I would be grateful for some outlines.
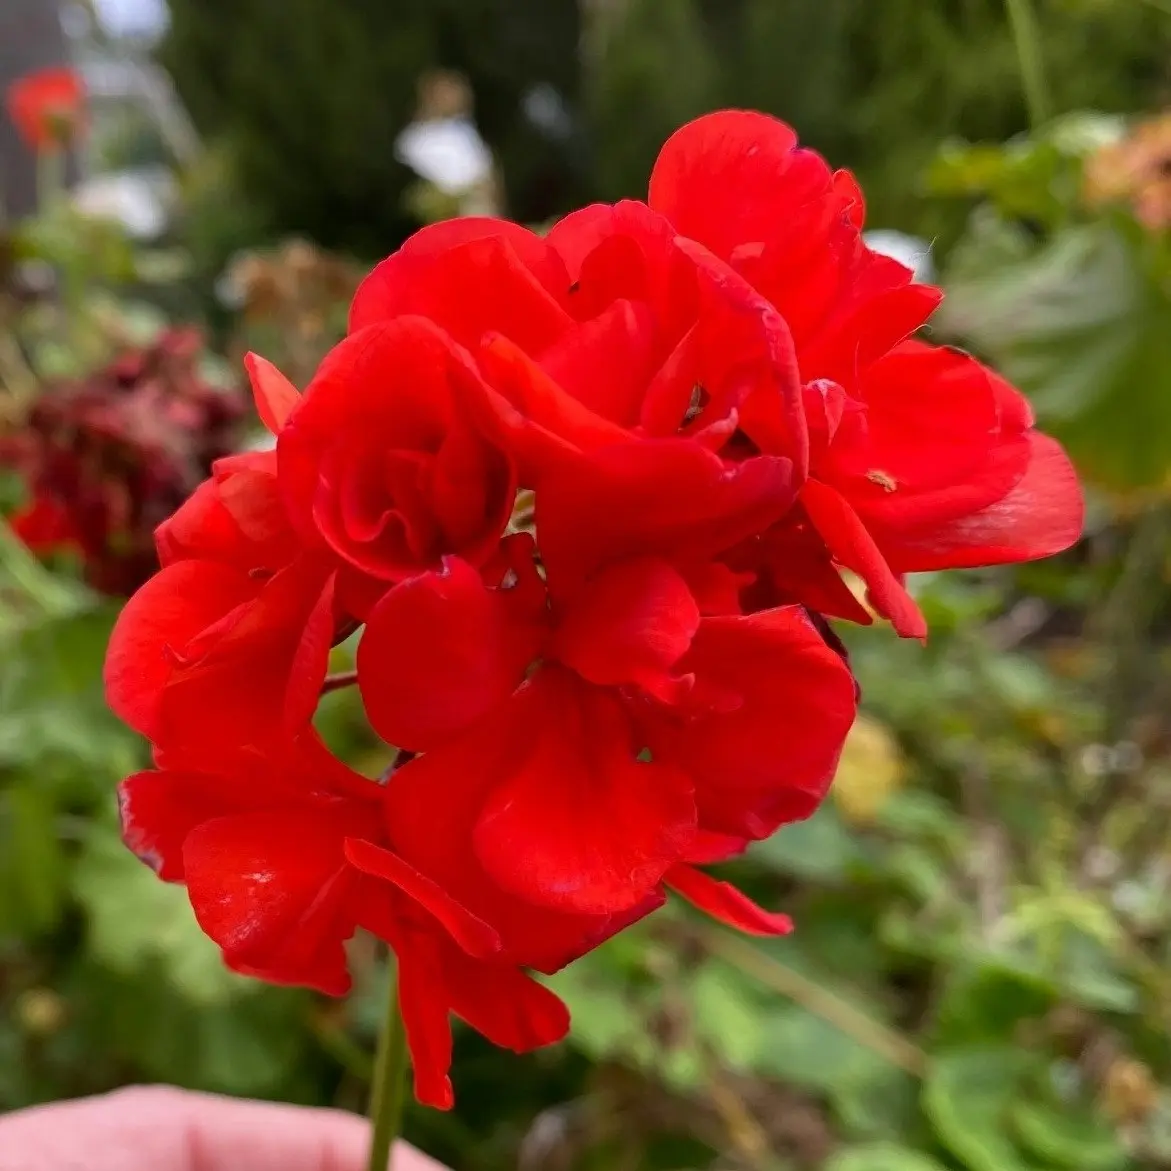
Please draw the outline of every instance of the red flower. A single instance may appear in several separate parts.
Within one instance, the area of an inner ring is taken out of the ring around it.
[[[729,472],[759,487],[727,495],[721,530],[752,541],[731,555],[733,565],[769,574],[777,601],[796,600],[860,622],[870,618],[837,576],[839,567],[855,571],[869,586],[872,603],[905,634],[923,636],[926,626],[902,584],[903,573],[942,564],[990,564],[1045,556],[1069,546],[1081,532],[1082,505],[1073,470],[1057,446],[1035,432],[1022,397],[972,360],[928,358],[924,345],[901,345],[939,303],[939,290],[913,283],[911,270],[867,248],[861,238],[864,204],[854,179],[798,145],[792,129],[766,115],[729,111],[704,117],[680,130],[665,146],[652,174],[649,202],[589,207],[557,223],[544,240],[500,220],[459,221],[426,229],[372,273],[355,298],[350,321],[354,329],[407,312],[425,312],[472,352],[483,374],[467,404],[481,426],[518,460],[522,482],[536,487],[545,530],[572,530],[571,544],[663,549],[674,526],[687,530],[689,485],[713,508],[712,482]],[[625,496],[662,492],[653,519],[637,506],[594,510],[581,538],[582,507],[562,526],[557,516],[562,497],[608,476],[594,464],[626,458]],[[649,445],[682,436],[712,455],[706,468],[693,456],[688,477],[665,475]],[[817,483],[800,486],[807,468]],[[770,530],[769,504],[780,526]]]
[[[839,572],[852,569],[902,634],[925,631],[901,580],[906,572],[1044,556],[1075,540],[1081,517],[1077,485],[1058,446],[1036,432],[1022,398],[971,358],[909,340],[939,297],[862,244],[859,192],[773,119],[734,112],[699,120],[667,143],[651,183],[651,202],[589,207],[557,224],[546,239],[501,220],[463,220],[423,230],[374,271],[353,302],[350,336],[327,357],[303,396],[263,359],[247,360],[259,413],[276,438],[276,452],[227,458],[156,535],[162,569],[127,605],[112,637],[105,678],[112,706],[155,743],[157,769],[124,785],[124,836],[165,878],[186,881],[198,919],[236,969],[337,994],[347,987],[344,942],[360,927],[385,939],[398,955],[401,1000],[422,1100],[450,1105],[451,1012],[499,1043],[520,1051],[558,1039],[568,1026],[563,1006],[526,973],[553,972],[661,905],[669,888],[727,924],[765,935],[791,926],[700,869],[813,812],[825,795],[858,703],[857,685],[825,615],[869,621]],[[325,752],[310,729],[332,644],[360,628],[355,677],[373,729],[412,757],[381,786],[351,773]]]
[[[424,229],[375,270],[359,290],[350,313],[353,336],[403,314],[425,314],[452,337],[478,368],[480,377],[461,380],[462,411],[516,461],[522,486],[536,488],[546,526],[559,523],[546,503],[556,494],[578,499],[595,484],[629,502],[618,512],[593,507],[590,526],[599,541],[694,555],[690,535],[701,525],[716,552],[784,515],[794,499],[793,461],[786,455],[722,458],[714,452],[726,445],[750,399],[757,414],[800,428],[800,389],[783,320],[734,275],[726,287],[679,247],[669,223],[640,204],[581,211],[553,229],[546,241],[508,222],[485,219],[458,220]]]
[[[442,569],[399,584],[372,610],[358,653],[359,684],[373,727],[390,742],[422,752],[437,770],[447,754],[460,752],[458,736],[486,719],[509,744],[501,771],[485,794],[473,837],[479,860],[499,884],[534,903],[591,913],[618,912],[641,901],[692,848],[697,828],[756,838],[814,810],[827,789],[857,701],[850,671],[796,606],[752,615],[705,616],[686,574],[659,557],[646,556],[620,561],[594,574],[570,597],[549,602],[531,563],[517,557],[493,589],[469,565],[450,558]],[[690,574],[709,598],[711,577],[701,569]]]
[[[458,1015],[496,1044],[521,1052],[562,1039],[569,1016],[559,1000],[524,972],[527,967],[551,973],[663,903],[664,893],[654,889],[639,905],[618,916],[574,914],[531,906],[495,887],[475,859],[470,842],[477,807],[495,769],[500,742],[467,737],[457,757],[425,756],[398,770],[387,787],[350,773],[311,737],[278,755],[228,754],[190,766],[181,753],[161,752],[158,770],[130,776],[120,788],[125,841],[167,881],[185,882],[198,920],[236,971],[339,995],[350,988],[344,945],[359,926],[388,941],[398,956],[400,1002],[412,1051],[417,1096],[428,1105],[450,1108],[451,1013]],[[788,929],[786,919],[763,912],[733,888],[682,865],[669,878],[686,897],[753,932],[774,933]]]
[[[69,142],[81,131],[84,119],[85,87],[79,75],[70,68],[47,68],[19,78],[9,86],[6,97],[9,116],[26,143],[34,150],[40,152]]]

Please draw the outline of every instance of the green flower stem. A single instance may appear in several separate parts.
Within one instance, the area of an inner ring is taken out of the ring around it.
[[[367,1171],[391,1171],[394,1143],[401,1130],[405,1099],[407,1060],[406,1034],[399,1007],[397,981],[392,957],[390,963],[388,999],[379,1037],[372,1082],[369,1113],[373,1128]]]
[[[1031,127],[1035,130],[1047,121],[1051,113],[1051,108],[1036,14],[1031,0],[1004,0],[1019,63],[1025,100]]]

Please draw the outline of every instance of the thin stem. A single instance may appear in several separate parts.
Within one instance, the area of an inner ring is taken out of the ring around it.
[[[369,1113],[373,1128],[367,1171],[391,1171],[393,1145],[400,1132],[405,1101],[407,1058],[406,1034],[399,1007],[397,982],[392,956],[390,962],[388,999],[379,1037],[372,1082]]]
[[[322,695],[356,684],[358,679],[358,671],[347,671],[327,675],[322,684],[321,691]]]
[[[925,1053],[906,1037],[873,1019],[830,991],[741,939],[721,929],[703,924],[695,928],[696,935],[709,953],[718,956],[775,991],[789,998],[901,1069],[915,1076],[922,1076],[926,1067]]]
[[[1031,127],[1035,130],[1047,121],[1051,112],[1048,88],[1036,16],[1031,0],[1004,0],[1020,67],[1023,90]]]

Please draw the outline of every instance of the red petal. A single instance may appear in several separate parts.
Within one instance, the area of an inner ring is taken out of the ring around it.
[[[702,829],[697,832],[696,839],[686,855],[686,862],[696,865],[714,864],[727,861],[744,853],[749,843],[749,839],[744,837],[717,833]]]
[[[723,614],[737,614],[742,612],[741,592],[754,584],[757,573],[749,571],[736,571],[721,562],[707,561],[678,567],[702,615]]]
[[[458,558],[448,558],[442,571],[406,580],[387,593],[370,614],[357,654],[359,684],[368,715],[377,732],[391,744],[417,751],[430,750],[498,705],[518,686],[539,649],[542,636],[540,612],[533,612],[526,590],[489,590],[477,572]]]
[[[839,655],[827,646],[800,608],[787,607],[747,616],[705,618],[681,667],[695,674],[694,710],[690,714],[649,704],[641,713],[643,729],[654,759],[687,769],[695,783],[701,828],[742,838],[765,838],[784,822],[806,817],[815,810],[827,791],[857,706],[853,678]]]
[[[481,919],[492,924],[502,938],[505,959],[546,972],[555,972],[662,902],[657,896],[620,921],[617,917],[570,914],[541,907],[503,891],[483,870],[472,849],[473,828],[488,792],[510,770],[517,749],[523,754],[529,734],[524,704],[508,704],[502,712],[492,714],[479,729],[443,747],[427,753],[396,771],[386,789],[387,823],[394,850],[437,883]]]
[[[665,877],[666,884],[689,902],[721,922],[751,935],[762,936],[780,936],[789,934],[793,928],[793,922],[787,915],[769,912],[760,907],[730,883],[716,880],[692,866],[681,865],[673,868]]]
[[[264,569],[272,573],[289,563],[300,549],[287,516],[278,486],[275,451],[245,453],[220,459],[213,466],[213,477],[203,482],[175,513],[155,530],[155,540],[161,563],[166,565],[179,560],[196,559],[222,562],[247,571]]]
[[[445,960],[445,975],[453,1011],[495,1045],[521,1053],[558,1042],[567,1035],[571,1023],[568,1009],[555,994],[516,967],[475,961],[456,953]]]
[[[1034,431],[1028,435],[1030,458],[1024,476],[1003,498],[976,513],[937,527],[888,532],[879,530],[884,549],[899,572],[974,567],[1021,562],[1051,556],[1073,546],[1081,537],[1084,520],[1084,503],[1076,471],[1057,442]]]
[[[540,365],[550,379],[575,399],[598,415],[622,427],[633,427],[638,421],[642,398],[660,355],[655,320],[648,306],[619,299],[610,304],[602,313],[568,332],[540,357]]]
[[[570,282],[563,265],[549,243],[530,230],[510,221],[487,217],[468,216],[452,219],[424,227],[409,238],[398,251],[379,264],[359,287],[350,310],[349,331],[356,332],[370,325],[381,323],[401,313],[400,303],[411,292],[403,288],[436,258],[453,249],[473,242],[496,240],[509,247],[543,287],[556,297],[563,296]]]
[[[524,695],[530,741],[511,774],[495,787],[485,804],[475,834],[476,853],[486,870],[507,890],[539,904],[591,914],[618,912],[644,899],[689,845],[695,829],[691,784],[682,769],[636,760],[638,749],[629,723],[615,697],[575,680],[568,672],[547,666],[534,677]]]
[[[843,581],[823,538],[812,526],[804,510],[798,505],[782,522],[774,526],[757,540],[746,543],[728,555],[733,564],[762,567],[763,596],[744,608],[750,610],[770,608],[775,605],[798,602],[822,614],[864,625],[871,625],[874,619]]]
[[[147,771],[128,776],[118,788],[120,820],[123,840],[133,853],[152,868],[163,881],[182,882],[184,875],[182,848],[186,837],[195,826],[222,814],[223,809],[219,801],[207,795],[203,788],[203,778],[192,775]]]
[[[702,116],[675,132],[662,148],[651,175],[649,197],[651,207],[670,219],[680,234],[700,242],[724,259],[730,258],[736,247],[746,242],[767,240],[775,233],[777,223],[829,186],[829,167],[812,152],[797,150],[797,135],[787,124],[761,113],[728,110]],[[812,158],[818,165],[810,169],[806,162]]]
[[[556,630],[551,653],[586,679],[600,685],[634,684],[669,703],[682,682],[671,669],[687,650],[700,622],[699,610],[684,578],[664,560],[646,557],[615,563],[594,575],[568,605]]]
[[[181,771],[159,762],[162,771],[139,772],[125,779],[118,788],[119,810],[123,841],[165,881],[184,881],[182,848],[188,834],[201,823],[229,814],[261,810],[291,802],[304,803],[318,799],[300,777],[269,774],[266,761],[251,761],[234,765],[234,771],[217,774]]]
[[[347,910],[346,864],[342,851],[344,827],[319,810],[251,812],[205,822],[191,831],[184,844],[185,875],[191,901],[201,927],[222,948],[227,963],[263,973],[270,979],[310,986],[332,995],[342,995],[349,987],[343,944],[353,932],[354,922]]]
[[[227,746],[269,749],[274,741],[301,731],[315,708],[327,670],[329,649],[333,639],[332,576],[319,564],[307,558],[283,570],[265,584],[256,597],[221,624],[204,631],[184,648],[188,660],[173,672],[158,708],[154,739],[197,760],[202,752],[219,753]],[[209,743],[206,728],[216,727],[215,743]]]
[[[887,562],[874,538],[846,500],[834,489],[815,480],[808,480],[801,490],[800,500],[811,522],[825,542],[835,561],[858,574],[867,585],[871,603],[878,612],[889,619],[899,635],[922,639],[926,637],[927,625],[920,610]]]
[[[350,333],[409,314],[429,318],[449,333],[460,344],[474,349],[486,333],[499,332],[530,351],[538,351],[553,342],[572,322],[560,302],[570,281],[557,272],[558,258],[537,236],[515,225],[480,236],[475,229],[441,226],[442,233],[450,238],[437,246],[418,242],[422,233],[378,266],[359,289],[350,312]],[[543,281],[560,280],[558,292],[550,292]],[[462,242],[449,244],[452,232],[464,235]],[[538,264],[535,271],[525,260]]]
[[[686,439],[661,439],[612,445],[574,460],[564,460],[548,473],[537,496],[537,528],[553,592],[566,591],[604,563],[626,557],[645,555],[692,561],[708,558],[767,528],[792,505],[794,493],[789,459],[760,456],[729,465],[697,443]]]
[[[181,560],[206,559],[245,569],[252,545],[244,540],[237,524],[222,502],[216,481],[210,478],[200,484],[176,512],[155,530],[154,537],[160,564],[165,567]]]
[[[277,450],[280,481],[291,518],[307,539],[320,542],[312,519],[326,452],[339,445],[350,459],[354,450],[376,441],[386,450],[433,451],[445,432],[451,412],[450,370],[461,360],[445,334],[431,323],[418,317],[407,317],[356,332],[334,347],[323,360],[298,409],[278,438]]]
[[[743,429],[762,451],[791,457],[798,475],[805,476],[809,463],[809,438],[804,411],[801,374],[793,339],[786,321],[769,302],[740,275],[701,246],[682,239],[677,245],[695,264],[705,296],[704,310],[707,321],[701,318],[699,327],[708,326],[698,351],[701,363],[696,380],[710,392],[730,386]]]
[[[629,434],[623,427],[600,414],[571,394],[543,369],[521,348],[502,335],[489,335],[477,355],[486,378],[494,393],[485,399],[491,413],[486,416],[497,438],[521,459],[522,476],[528,483],[533,481],[545,459],[563,449],[586,449],[627,440]],[[580,327],[567,336],[567,343],[580,336]],[[497,406],[496,396],[502,396],[508,406]]]
[[[829,379],[850,387],[865,368],[923,325],[938,306],[943,296],[942,291],[929,285],[906,284],[869,298],[851,314],[839,311],[837,320],[800,348],[801,373],[805,379]],[[906,281],[910,281],[910,271],[903,269]]]
[[[484,958],[501,951],[501,939],[495,930],[464,907],[437,884],[394,853],[363,839],[346,839],[344,850],[347,860],[362,872],[392,883],[433,916],[459,946],[472,957]]]
[[[296,388],[272,363],[250,351],[245,357],[244,362],[251,386],[258,414],[267,430],[274,435],[278,434],[300,401],[300,395]]]
[[[401,931],[400,938],[392,941],[398,960],[398,998],[411,1055],[415,1096],[420,1103],[442,1110],[449,1110],[455,1102],[449,1074],[452,1057],[452,1037],[442,940],[421,930]]]
[[[163,569],[138,590],[122,610],[112,632],[105,661],[104,674],[107,701],[114,713],[141,734],[156,740],[160,696],[177,668],[174,653],[180,653],[197,635],[256,594],[257,584],[237,570],[209,562],[183,561]]]
[[[605,311],[616,300],[643,302],[655,317],[660,344],[668,348],[676,342],[693,320],[696,308],[696,288],[693,265],[686,261],[676,246],[676,232],[670,222],[638,201],[624,200],[612,205],[596,204],[566,216],[551,228],[547,240],[563,257],[573,281],[567,305],[573,316],[583,323]]]

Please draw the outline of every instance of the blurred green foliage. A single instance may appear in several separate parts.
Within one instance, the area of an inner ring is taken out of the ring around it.
[[[271,231],[305,233],[324,244],[370,256],[385,254],[416,224],[403,203],[414,174],[394,158],[395,138],[414,117],[421,74],[438,66],[459,69],[471,79],[482,132],[504,158],[515,215],[533,219],[547,213],[550,189],[557,203],[573,198],[565,190],[567,164],[557,167],[550,141],[523,116],[522,101],[529,89],[544,82],[572,103],[576,95],[577,6],[570,0],[354,0],[327,4],[310,0],[172,0],[170,30],[161,55],[199,129],[228,148],[240,186]]]
[[[346,0],[326,5],[310,0],[172,0],[172,27],[162,54],[202,132],[229,145],[242,189],[274,232],[305,232],[325,244],[372,256],[386,254],[413,225],[402,200],[410,177],[393,156],[393,139],[415,114],[417,81],[435,65],[462,71],[472,83],[478,126],[500,162],[511,215],[538,222],[590,199],[642,195],[657,148],[676,126],[707,109],[737,105],[767,110],[791,120],[807,143],[860,173],[877,224],[938,235],[947,225],[935,223],[918,178],[944,137],[1000,142],[1028,127],[1016,52],[1002,0],[885,0],[882,5],[845,0],[489,0]],[[1138,0],[1036,0],[1044,34],[1041,49],[1055,109],[1134,110],[1158,103],[1168,93],[1171,23],[1157,5]],[[569,118],[563,128],[542,128],[525,113],[524,98],[537,85],[557,93]]]

